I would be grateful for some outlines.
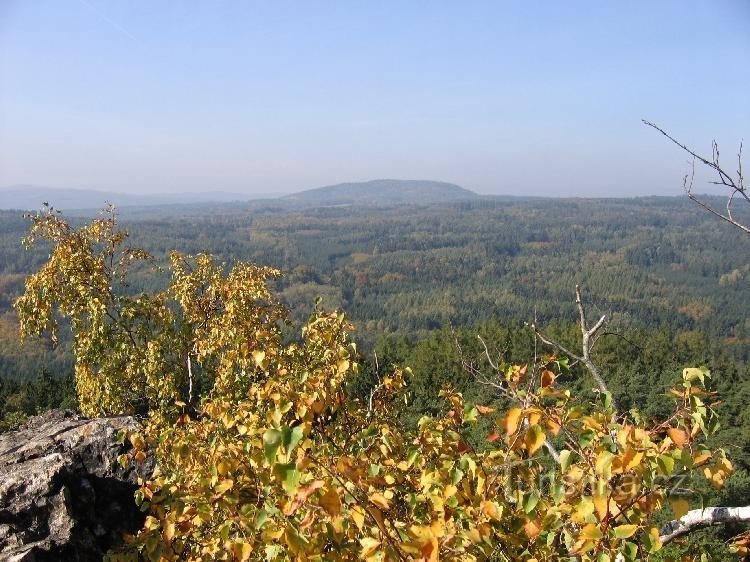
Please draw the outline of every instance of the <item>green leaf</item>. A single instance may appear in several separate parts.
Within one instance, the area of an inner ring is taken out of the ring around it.
[[[451,472],[451,483],[455,485],[463,478],[464,474],[459,468],[454,468]]]
[[[697,379],[700,380],[701,384],[705,384],[705,377],[710,377],[710,372],[705,366],[700,368],[685,368],[683,371],[683,380],[687,382],[691,382]]]
[[[477,408],[473,406],[473,407],[469,408],[467,407],[464,412],[463,421],[466,423],[476,422],[479,416],[479,412]]]
[[[291,454],[305,435],[301,426],[297,426],[293,428],[286,427],[282,428],[282,440],[287,456],[287,460],[291,460]]]
[[[626,560],[630,561],[634,561],[638,559],[638,549],[637,545],[626,540],[623,544],[623,554]]]
[[[562,449],[559,453],[559,457],[560,469],[562,473],[565,473],[571,465],[571,451],[566,449]]]
[[[529,514],[533,512],[539,500],[539,494],[535,489],[523,495],[522,506],[526,514]]]
[[[592,430],[586,430],[581,433],[578,437],[578,444],[582,449],[587,447],[596,437],[596,433]]]
[[[674,469],[674,460],[671,456],[664,454],[657,457],[657,463],[662,472],[666,476],[671,475]]]
[[[275,429],[267,429],[263,436],[263,442],[265,457],[270,464],[275,463],[277,452],[282,442],[282,431]]]
[[[254,522],[254,526],[256,530],[260,530],[268,519],[268,514],[264,507],[257,514]]]
[[[274,467],[274,472],[281,482],[284,489],[290,496],[296,493],[298,488],[301,475],[297,470],[295,462],[286,464],[277,463]]]
[[[560,504],[564,498],[565,494],[565,486],[561,481],[552,485],[551,490],[551,494],[554,501],[556,505]]]
[[[636,533],[638,529],[638,525],[628,524],[624,524],[613,528],[613,533],[616,538],[620,539],[624,539],[632,537]]]

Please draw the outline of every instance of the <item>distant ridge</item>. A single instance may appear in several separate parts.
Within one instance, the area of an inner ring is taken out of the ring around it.
[[[371,181],[344,183],[302,191],[275,199],[271,196],[251,195],[223,192],[130,194],[88,189],[56,188],[32,185],[16,185],[0,188],[0,210],[38,210],[45,201],[58,210],[95,211],[100,209],[108,202],[119,208],[137,208],[214,203],[247,202],[270,203],[275,201],[284,207],[371,206],[428,205],[479,198],[476,193],[451,183],[425,180],[380,179]]]
[[[353,183],[344,183],[311,189],[288,195],[282,198],[285,201],[306,205],[333,206],[356,205],[374,206],[383,205],[401,205],[406,204],[425,205],[478,198],[478,194],[454,184],[436,181],[417,180],[379,179],[365,182]]]
[[[118,207],[186,204],[208,202],[246,201],[250,197],[239,194],[222,192],[160,194],[145,195],[139,194],[130,194],[86,189],[54,188],[31,185],[14,185],[8,187],[0,188],[0,209],[29,210],[36,210],[40,208],[43,202],[48,202],[57,209],[64,210],[78,210],[101,209],[107,201]]]

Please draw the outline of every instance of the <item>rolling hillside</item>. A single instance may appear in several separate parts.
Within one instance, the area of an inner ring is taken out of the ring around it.
[[[477,194],[454,184],[436,181],[414,180],[381,179],[357,183],[344,183],[307,190],[286,196],[282,200],[306,206],[337,206],[352,205],[375,206],[410,205],[425,205],[478,198]]]

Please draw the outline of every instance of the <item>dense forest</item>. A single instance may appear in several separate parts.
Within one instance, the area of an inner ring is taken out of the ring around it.
[[[199,212],[128,219],[128,246],[147,248],[157,269],[135,264],[129,284],[114,288],[127,294],[153,293],[179,282],[191,286],[190,278],[219,280],[222,267],[203,262],[163,261],[171,248],[185,253],[210,252],[229,264],[243,259],[278,267],[284,274],[272,287],[294,319],[325,318],[312,304],[320,295],[323,307],[347,310],[355,323],[359,369],[344,381],[344,391],[354,403],[367,404],[395,369],[404,365],[405,397],[410,406],[397,412],[398,427],[408,428],[447,415],[446,387],[458,392],[468,405],[481,404],[484,412],[507,411],[512,402],[485,378],[502,366],[549,362],[556,383],[568,389],[576,404],[597,404],[602,392],[583,365],[558,356],[540,360],[551,350],[532,328],[531,323],[570,350],[581,347],[572,288],[581,286],[591,316],[607,315],[610,320],[597,342],[594,357],[620,410],[634,420],[671,419],[673,384],[687,366],[702,366],[713,374],[707,385],[722,399],[715,405],[718,418],[710,418],[707,447],[727,450],[736,470],[721,491],[699,481],[693,485],[707,504],[746,505],[750,497],[750,418],[746,406],[750,397],[750,380],[747,369],[747,317],[742,296],[749,255],[741,235],[705,217],[681,200],[651,198],[643,200],[483,200],[428,207],[280,209],[264,208],[238,209],[221,217]],[[32,412],[55,406],[74,406],[69,331],[63,326],[60,343],[18,340],[14,301],[23,291],[24,279],[49,257],[44,244],[26,252],[18,244],[28,225],[16,212],[3,215],[3,286],[2,429],[10,429]],[[481,422],[460,430],[469,448],[483,455],[491,425]],[[721,540],[733,529],[696,533],[695,546]],[[33,297],[54,301],[51,285]],[[40,283],[65,283],[64,279],[36,275]],[[36,322],[33,311],[26,296],[26,322]],[[292,327],[283,336],[294,348]],[[169,281],[167,268],[183,272]],[[230,274],[226,282],[244,286]],[[87,217],[79,216],[73,221],[84,225]]]
[[[520,199],[486,198],[429,206],[288,208],[271,202],[210,208],[186,206],[124,210],[124,224],[131,231],[130,244],[148,249],[158,261],[172,248],[185,253],[210,252],[223,261],[248,260],[282,269],[283,275],[275,287],[297,321],[307,319],[318,296],[326,307],[343,309],[355,323],[359,348],[367,355],[379,341],[430,341],[447,328],[473,330],[486,324],[507,326],[524,339],[519,351],[528,352],[531,338],[523,323],[556,324],[563,330],[576,319],[571,291],[580,284],[591,307],[610,316],[610,330],[631,343],[632,357],[642,359],[644,345],[667,338],[669,349],[686,348],[685,356],[673,359],[688,363],[699,349],[706,359],[721,356],[742,374],[750,348],[750,301],[744,296],[750,268],[750,246],[742,234],[704,214],[683,198],[647,198],[629,199]],[[0,216],[0,371],[5,395],[17,393],[15,381],[30,381],[47,373],[64,376],[73,364],[65,347],[19,342],[12,302],[23,292],[23,279],[47,258],[44,250],[25,251],[20,242],[29,224],[18,211],[1,211]],[[148,273],[130,290],[155,289],[166,280]]]

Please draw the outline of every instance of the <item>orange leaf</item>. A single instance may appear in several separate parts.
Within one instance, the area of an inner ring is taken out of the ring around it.
[[[536,538],[541,532],[541,528],[538,523],[534,520],[529,520],[524,524],[523,528],[528,538],[532,540]]]
[[[672,440],[678,448],[682,448],[688,439],[686,432],[680,429],[676,428],[670,428],[667,433]]]
[[[295,496],[291,501],[287,503],[283,511],[284,515],[291,516],[306,502],[309,497],[324,485],[324,482],[320,480],[316,480],[307,486],[301,488],[296,492]]]
[[[486,441],[491,443],[499,439],[500,435],[497,432],[493,431],[486,437]]]
[[[558,434],[561,428],[561,424],[556,420],[549,417],[546,421],[546,425],[552,435],[555,436]]]

